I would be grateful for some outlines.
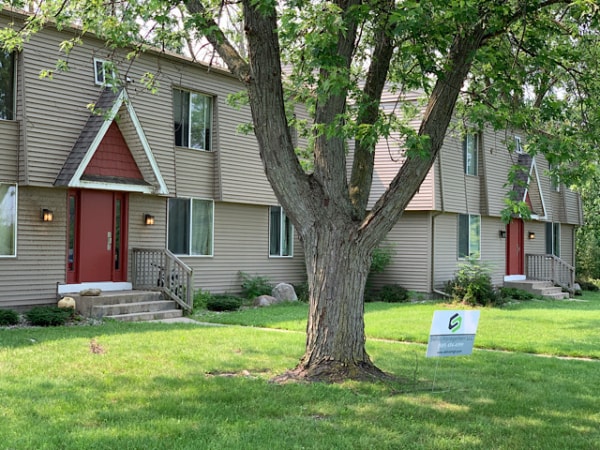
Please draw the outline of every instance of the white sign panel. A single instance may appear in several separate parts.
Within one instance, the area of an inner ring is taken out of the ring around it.
[[[431,328],[426,357],[439,357],[469,355],[472,353],[473,346],[478,324],[480,311],[435,311]]]

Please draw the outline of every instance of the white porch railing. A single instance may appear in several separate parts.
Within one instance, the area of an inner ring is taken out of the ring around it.
[[[575,276],[575,268],[556,256],[551,254],[525,254],[525,272],[527,279],[549,281],[568,290],[570,294],[574,294]]]
[[[188,311],[193,308],[193,270],[184,263],[167,249],[132,248],[133,261],[132,270],[133,289],[141,289],[160,290],[170,298],[178,303],[183,309]]]

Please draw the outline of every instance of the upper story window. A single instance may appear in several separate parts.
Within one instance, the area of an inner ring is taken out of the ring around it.
[[[96,58],[94,58],[94,66],[95,84],[105,86],[111,86],[116,77],[114,66],[112,62]]]
[[[519,136],[514,136],[515,144],[515,153],[520,154],[521,154],[525,153],[521,137]]]
[[[280,206],[270,206],[269,235],[269,256],[289,257],[293,256],[293,242],[294,230],[293,225],[283,210]]]
[[[185,147],[203,150],[211,150],[212,97],[199,93],[178,89],[173,89],[173,107],[175,146]]]
[[[465,174],[474,176],[478,175],[478,155],[479,139],[479,135],[474,133],[470,133],[465,135],[463,142],[463,150],[464,168]]]
[[[14,120],[15,100],[15,54],[0,49],[0,120]]]
[[[460,214],[458,217],[458,258],[474,258],[479,259],[481,252],[481,219],[479,215],[470,215]]]
[[[182,198],[170,198],[168,202],[168,248],[173,254],[180,255],[213,256],[214,222],[214,202],[210,200]]]
[[[14,184],[8,184],[0,183],[0,257],[12,257],[16,256],[16,234],[17,212],[17,186]]]

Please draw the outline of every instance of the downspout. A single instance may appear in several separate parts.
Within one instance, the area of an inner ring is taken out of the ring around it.
[[[439,295],[448,296],[445,292],[437,290],[435,286],[435,219],[445,212],[442,167],[442,160],[443,146],[438,154],[437,163],[437,170],[439,174],[440,207],[441,211],[431,214],[431,237],[430,266],[430,291]]]

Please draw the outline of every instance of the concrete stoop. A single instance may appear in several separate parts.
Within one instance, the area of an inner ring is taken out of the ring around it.
[[[550,281],[522,280],[520,281],[505,281],[503,286],[520,289],[531,293],[537,295],[556,300],[569,299],[569,293],[563,292],[562,288],[554,286]]]
[[[161,292],[151,291],[115,291],[111,292],[103,292],[97,296],[84,296],[77,294],[65,294],[74,298],[76,302],[76,309],[81,315],[98,319],[105,318],[109,318],[122,321],[145,321],[177,318],[183,316],[183,311],[179,309],[176,302],[169,300],[163,300]]]

